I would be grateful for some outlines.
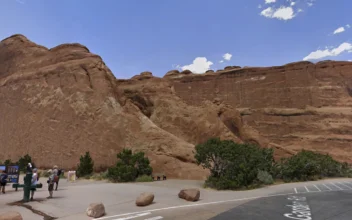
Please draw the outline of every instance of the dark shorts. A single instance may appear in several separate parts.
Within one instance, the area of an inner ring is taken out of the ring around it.
[[[53,191],[54,187],[54,184],[49,184],[48,187],[48,191]]]
[[[7,183],[0,183],[0,186],[6,186]]]

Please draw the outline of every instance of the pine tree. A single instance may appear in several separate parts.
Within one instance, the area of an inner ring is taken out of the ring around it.
[[[87,176],[92,174],[93,172],[94,163],[91,157],[89,152],[86,152],[85,155],[80,157],[80,163],[77,169],[77,173],[79,177],[82,177]]]

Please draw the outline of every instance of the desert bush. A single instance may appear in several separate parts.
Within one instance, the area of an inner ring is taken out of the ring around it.
[[[267,171],[263,171],[259,170],[257,176],[257,178],[260,184],[261,183],[267,185],[273,184],[274,182],[272,175],[268,172]]]
[[[150,176],[146,175],[142,175],[142,176],[137,177],[135,181],[138,182],[153,182],[153,178]]]
[[[281,165],[281,171],[280,175],[282,179],[286,182],[297,181],[302,181],[315,180],[326,177],[347,177],[351,172],[349,167],[347,163],[341,163],[335,160],[329,155],[325,155],[310,151],[304,150],[295,155],[289,158],[282,160]]]
[[[134,155],[130,149],[123,149],[117,156],[118,160],[115,166],[108,169],[108,173],[107,175],[109,179],[114,182],[128,182],[135,181],[139,176],[148,175],[150,176],[152,173],[152,169],[149,159],[145,156],[143,152],[134,153]]]
[[[86,152],[85,155],[80,157],[80,162],[77,169],[77,176],[81,177],[85,177],[89,176],[93,173],[94,163],[94,162],[91,157],[89,152]]]
[[[269,172],[271,171],[274,161],[273,156],[273,150],[259,147],[251,144],[239,144],[232,141],[226,140],[221,141],[219,138],[210,138],[207,142],[200,144],[195,147],[196,151],[195,156],[198,165],[201,165],[204,169],[209,169],[211,174],[205,183],[206,186],[218,189],[230,189],[251,188],[253,185],[258,184],[258,170]]]
[[[27,154],[22,157],[20,157],[20,158],[17,163],[18,163],[20,171],[25,172],[26,172],[28,163],[31,163],[34,168],[32,161],[32,159],[30,155]]]

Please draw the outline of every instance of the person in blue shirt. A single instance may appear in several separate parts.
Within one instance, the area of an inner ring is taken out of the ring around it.
[[[3,194],[5,194],[5,187],[7,183],[7,179],[8,177],[7,172],[5,169],[0,176],[0,189]]]

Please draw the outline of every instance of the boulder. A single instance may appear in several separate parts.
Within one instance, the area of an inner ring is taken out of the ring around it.
[[[105,208],[103,204],[101,203],[93,203],[91,204],[90,204],[86,211],[86,214],[90,217],[97,218],[101,217],[105,215]]]
[[[149,205],[153,202],[154,198],[154,194],[150,193],[142,193],[136,200],[136,205],[139,206],[145,206]]]
[[[23,219],[20,213],[15,211],[9,211],[11,212],[7,212],[0,215],[0,220],[23,220]]]
[[[180,191],[178,195],[180,197],[178,198],[184,199],[188,201],[198,201],[200,196],[200,192],[199,189],[184,189]]]

